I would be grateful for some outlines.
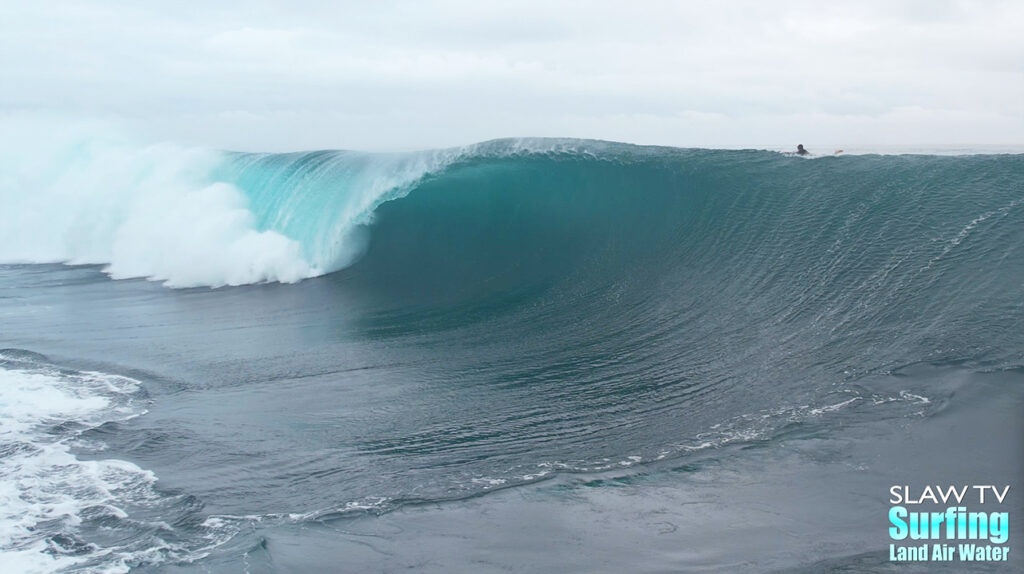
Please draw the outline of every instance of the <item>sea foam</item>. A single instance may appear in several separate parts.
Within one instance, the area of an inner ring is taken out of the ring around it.
[[[0,367],[0,446],[3,461],[0,471],[0,560],[9,572],[50,572],[102,558],[105,565],[100,571],[128,571],[118,547],[100,547],[78,537],[78,528],[87,517],[107,516],[126,519],[123,504],[155,496],[150,487],[155,480],[155,475],[129,462],[115,459],[80,460],[71,450],[83,432],[109,422],[126,420],[143,413],[135,400],[139,382],[128,378],[96,372],[70,372],[47,368],[11,369]]]

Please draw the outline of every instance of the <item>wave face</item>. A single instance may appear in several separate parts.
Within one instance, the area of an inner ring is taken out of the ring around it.
[[[499,140],[451,150],[387,154],[329,151],[283,154],[225,153],[165,146],[136,147],[115,138],[84,137],[70,130],[5,152],[0,261],[103,263],[113,278],[146,277],[174,287],[234,285],[268,281],[291,282],[339,270],[370,299],[412,310],[418,305],[499,308],[543,292],[545,304],[574,305],[573,317],[598,317],[610,306],[635,305],[635,325],[654,318],[667,330],[709,323],[757,326],[735,334],[783,346],[796,337],[789,327],[798,323],[824,341],[837,330],[862,339],[863,348],[885,354],[887,328],[898,324],[899,334],[940,355],[951,331],[958,333],[956,345],[971,345],[992,335],[990,319],[1018,309],[1023,270],[1024,156],[839,156],[808,160],[765,151],[688,150],[579,140]],[[764,337],[778,328],[779,339]]]
[[[986,320],[1017,308],[1023,271],[1021,258],[1024,156],[839,156],[808,160],[765,151],[688,150],[580,140],[499,140],[451,150],[385,154],[332,151],[283,154],[226,153],[166,146],[137,147],[116,138],[85,137],[70,130],[5,152],[0,261],[102,263],[113,278],[146,277],[176,287],[235,285],[268,281],[291,282],[339,270],[370,299],[410,305],[502,306],[543,291],[546,300],[579,306],[573,316],[598,316],[610,305],[634,305],[669,329],[710,322],[758,327],[736,336],[766,340],[764,331],[799,323],[825,340],[836,330],[862,338],[864,346],[885,354],[884,327],[893,325],[935,353],[947,352],[937,346],[955,328],[960,346],[991,334]],[[770,342],[784,346],[792,334]]]
[[[554,468],[586,469],[672,457],[689,450],[770,435],[786,424],[799,424],[842,409],[900,402],[913,411],[930,400],[920,395],[862,389],[855,381],[917,363],[943,364],[984,371],[1021,368],[1024,268],[1024,156],[843,156],[806,160],[763,151],[686,150],[575,142],[576,149],[564,148],[465,156],[416,184],[403,198],[378,205],[365,255],[337,275],[364,336],[393,340],[413,339],[444,357],[446,377],[454,381],[481,379],[515,397],[505,411],[480,420],[438,423],[438,429],[409,429],[401,441],[368,444],[366,450],[426,459],[456,443],[482,459],[501,460],[510,442],[528,445]],[[513,481],[496,469],[482,469],[478,475]],[[514,428],[515,441],[493,428]]]
[[[960,330],[1017,307],[1022,276],[1021,238],[1024,156],[840,156],[808,160],[765,151],[688,150],[579,140],[499,140],[451,150],[386,154],[332,151],[283,154],[226,153],[167,146],[136,147],[116,138],[85,137],[70,131],[14,149],[8,141],[3,167],[0,262],[104,263],[113,278],[144,277],[175,287],[236,285],[268,281],[292,282],[344,269],[343,276],[379,299],[400,297],[403,304],[499,306],[540,291],[581,306],[576,315],[598,314],[608,305],[686,298],[686,306],[643,305],[646,312],[662,312],[658,322],[669,328],[728,318],[729,324],[754,324],[761,330],[800,321],[823,337],[838,329],[877,343],[881,326],[896,325],[930,348],[954,325]]]
[[[914,343],[918,360],[964,355],[997,365],[1011,360],[1021,336],[1005,331],[999,318],[1018,310],[1024,274],[1024,156],[840,156],[807,160],[764,151],[685,150],[572,140],[499,140],[457,150],[387,155],[329,152],[275,155],[238,154],[226,157],[216,174],[247,196],[256,232],[279,234],[298,244],[306,275],[336,271],[386,313],[408,313],[407,322],[388,322],[389,329],[420,329],[418,309],[458,308],[471,315],[529,303],[536,306],[527,320],[552,327],[570,318],[577,328],[608,328],[602,316],[615,312],[623,330],[656,324],[665,332],[713,332],[714,326],[728,326],[736,340],[721,339],[720,357],[728,362],[729,348],[773,347],[780,354],[790,342],[818,342],[812,353],[839,362],[848,359],[852,342],[867,355],[889,353],[891,336]],[[827,347],[836,333],[843,333],[843,353]],[[902,345],[891,359],[896,363],[910,351]],[[1008,342],[1005,347],[991,348],[992,339]],[[657,343],[658,335],[650,332],[646,344]]]
[[[958,246],[968,237],[1018,213],[1022,156],[875,156],[829,157],[810,162],[772,152],[685,150],[582,140],[535,139],[501,140],[446,150],[387,154],[334,151],[276,154],[229,153],[167,145],[142,146],[69,128],[47,137],[5,142],[0,198],[7,207],[0,216],[0,262],[103,263],[113,278],[146,277],[176,287],[237,285],[269,281],[293,282],[346,268],[371,251],[361,267],[431,285],[439,279],[527,282],[580,265],[604,266],[606,273],[625,272],[633,266],[706,265],[712,260],[749,266],[759,281],[789,270],[809,280],[852,281],[847,264],[878,265],[881,251],[890,250],[927,267],[970,250]],[[373,229],[375,220],[383,214],[403,222]],[[725,276],[730,270],[715,264],[711,274]],[[913,255],[935,257],[920,262]]]

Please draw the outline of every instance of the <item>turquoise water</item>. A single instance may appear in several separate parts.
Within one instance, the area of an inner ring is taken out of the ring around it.
[[[454,150],[393,154],[322,151],[289,155],[148,150],[138,155],[76,150],[78,170],[8,181],[67,198],[42,219],[26,197],[8,226],[0,275],[0,371],[3,377],[5,481],[18,492],[18,511],[2,521],[4,555],[38,570],[243,571],[369,571],[408,568],[429,571],[722,571],[825,570],[890,571],[884,559],[887,485],[915,481],[1020,483],[1020,432],[1024,358],[1024,155],[794,157],[772,152],[661,148],[576,140],[502,140]],[[989,440],[965,439],[963,428],[985,429]],[[821,507],[835,523],[825,529],[810,509]]]

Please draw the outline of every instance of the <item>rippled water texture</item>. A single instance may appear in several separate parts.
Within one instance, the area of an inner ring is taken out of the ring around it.
[[[978,482],[1021,485],[1024,352],[1024,156],[840,156],[807,160],[764,151],[679,150],[571,140],[516,140],[417,154],[232,154],[150,149],[118,156],[132,166],[123,186],[82,175],[119,158],[105,147],[82,150],[59,175],[10,178],[3,186],[37,184],[54,211],[45,217],[29,198],[4,215],[0,297],[1,456],[0,558],[26,571],[371,571],[410,568],[420,571],[915,571],[887,563],[886,515],[889,484]],[[1022,498],[1010,500],[1019,533]]]

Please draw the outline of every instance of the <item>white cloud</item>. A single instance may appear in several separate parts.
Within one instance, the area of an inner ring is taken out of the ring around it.
[[[853,3],[725,2],[382,2],[378,3],[234,2],[159,9],[114,1],[86,3],[10,3],[0,21],[1,108],[115,119],[152,137],[226,148],[272,150],[329,147],[376,149],[443,146],[502,136],[575,136],[678,145],[735,146],[793,142],[864,143],[1024,143],[1024,5],[1019,2],[861,2]]]

